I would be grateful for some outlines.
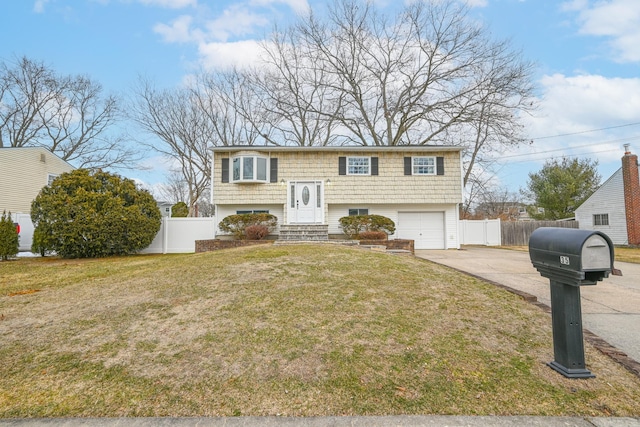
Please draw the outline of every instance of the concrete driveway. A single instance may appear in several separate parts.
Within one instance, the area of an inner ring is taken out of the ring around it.
[[[595,286],[581,286],[583,326],[590,331],[625,353],[636,362],[640,362],[640,264],[616,262],[614,266],[622,271],[623,276],[611,276]],[[551,307],[549,280],[541,276],[531,263],[528,252],[482,247],[465,247],[460,250],[416,250],[416,256],[466,272],[474,275],[535,296],[543,304]]]

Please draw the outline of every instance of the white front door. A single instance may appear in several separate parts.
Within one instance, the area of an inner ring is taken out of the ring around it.
[[[323,210],[322,205],[322,181],[297,181],[290,183],[289,220],[290,223],[322,223]]]

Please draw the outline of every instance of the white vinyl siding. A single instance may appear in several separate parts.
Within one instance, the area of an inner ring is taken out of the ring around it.
[[[612,241],[615,245],[623,245],[628,243],[626,224],[622,170],[618,169],[608,180],[604,182],[597,191],[579,207],[575,210],[575,219],[579,222],[579,229],[596,230],[604,232]],[[594,214],[607,214],[609,225],[594,225]]]
[[[5,210],[14,213],[30,213],[31,204],[42,188],[48,184],[51,176],[56,177],[65,172],[69,172],[74,169],[71,165],[42,147],[35,147],[13,148],[0,148],[0,213]]]

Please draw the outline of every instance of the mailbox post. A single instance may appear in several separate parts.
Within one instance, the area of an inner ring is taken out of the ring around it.
[[[606,234],[597,231],[549,227],[535,229],[529,240],[529,251],[531,262],[542,276],[550,279],[551,303],[554,355],[554,360],[547,365],[568,378],[590,378],[595,376],[585,367],[585,363],[580,292],[580,286],[593,285],[609,276],[609,273],[620,274],[613,266],[614,255],[612,242]]]

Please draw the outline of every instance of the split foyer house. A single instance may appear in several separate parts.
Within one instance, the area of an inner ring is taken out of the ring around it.
[[[438,249],[459,248],[458,227],[459,205],[463,200],[460,148],[445,146],[347,147],[289,147],[226,146],[212,148],[212,203],[219,219],[236,213],[269,212],[278,218],[279,232],[292,227],[314,225],[325,228],[331,237],[343,237],[338,220],[347,215],[374,214],[386,216],[396,222],[396,232],[391,238],[415,240],[415,249]]]
[[[71,165],[43,147],[6,147],[0,149],[0,213],[5,210],[14,214],[29,214],[32,202],[43,187],[51,183],[56,177],[65,172],[69,172],[74,169]]]
[[[575,212],[575,218],[578,222],[581,229],[597,230],[603,232],[609,236],[614,244],[621,245],[640,245],[640,185],[638,160],[637,156],[629,151],[629,146],[625,144],[625,152],[622,158],[622,166],[589,197]]]

